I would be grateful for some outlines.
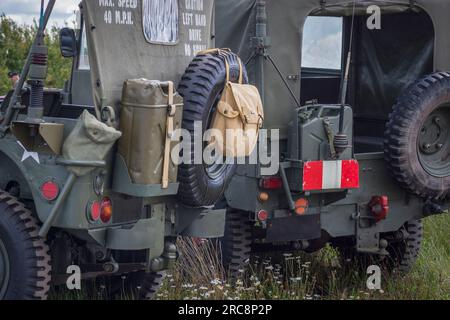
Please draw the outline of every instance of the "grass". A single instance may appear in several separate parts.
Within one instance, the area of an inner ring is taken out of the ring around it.
[[[219,299],[304,299],[308,300],[317,299],[426,299],[450,299],[450,215],[442,215],[425,219],[425,237],[419,258],[411,272],[407,276],[382,274],[382,289],[373,291],[366,289],[367,275],[351,263],[341,263],[337,252],[332,247],[327,247],[314,254],[283,254],[278,265],[273,259],[260,257],[251,262],[249,269],[242,273],[236,281],[230,282],[219,262],[218,255],[218,243],[209,241],[200,246],[191,240],[185,239],[179,241],[179,248],[182,254],[174,269],[170,271],[156,298],[162,300],[182,299],[196,300]],[[53,299],[108,299],[107,289],[103,287],[96,287],[86,291],[54,294]],[[134,299],[136,292],[121,292],[120,299]]]

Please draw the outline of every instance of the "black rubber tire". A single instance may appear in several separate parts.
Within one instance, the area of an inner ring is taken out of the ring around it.
[[[450,73],[444,72],[438,72],[425,77],[408,87],[400,97],[395,105],[386,125],[384,145],[384,153],[388,168],[392,175],[404,188],[417,195],[428,198],[445,198],[449,196],[450,192],[450,174],[441,176],[433,175],[428,172],[421,163],[419,154],[420,150],[419,143],[419,135],[425,122],[429,116],[443,104],[450,102]]]
[[[0,287],[0,299],[13,300],[46,299],[50,288],[51,276],[51,264],[50,251],[48,246],[43,239],[38,236],[39,225],[37,220],[25,206],[14,197],[8,193],[0,190],[0,239],[6,249],[9,263],[9,275],[7,283],[3,295]]]
[[[341,257],[345,264],[350,261],[352,268],[356,263],[356,267],[365,273],[368,266],[373,265],[379,265],[387,273],[399,272],[401,274],[406,274],[410,272],[417,259],[418,258],[423,238],[423,224],[421,220],[413,220],[408,222],[403,226],[407,234],[406,238],[397,241],[391,240],[386,249],[389,253],[389,256],[382,256],[359,253],[353,248],[338,248],[341,253]]]
[[[219,100],[224,88],[226,80],[226,69],[224,60],[213,54],[200,54],[194,58],[186,70],[178,86],[178,91],[184,99],[184,106],[182,127],[191,133],[192,145],[194,142],[194,122],[201,121],[203,130],[202,134],[207,130],[216,106]],[[191,164],[181,164],[178,171],[179,189],[178,196],[180,201],[186,205],[193,207],[210,206],[214,205],[222,196],[236,169],[236,165],[232,164],[224,165],[215,176],[207,175],[205,166],[202,164],[193,164],[194,154],[195,153],[191,152]],[[239,64],[237,56],[231,53],[227,54],[230,67],[230,80],[237,83],[239,76]],[[247,83],[247,78],[245,67],[243,67],[244,82]],[[193,144],[190,149],[193,150]]]
[[[104,281],[109,282],[109,295],[113,298],[119,296],[120,299],[122,295],[126,296],[132,292],[138,300],[154,300],[157,293],[163,284],[166,275],[166,271],[163,271],[151,273],[147,273],[139,271],[119,276],[114,276]]]
[[[150,273],[145,275],[138,278],[140,282],[139,299],[144,300],[154,300],[156,297],[157,292],[158,292],[163,284],[164,280],[166,276],[165,270],[160,272]]]
[[[220,240],[221,248],[221,255],[222,263],[229,276],[233,279],[238,277],[249,263],[250,262],[251,254],[252,237],[251,224],[247,212],[229,208],[226,214],[226,219],[224,235]]]
[[[390,254],[387,263],[390,265],[391,269],[398,269],[400,272],[405,274],[411,271],[411,269],[416,261],[418,257],[420,251],[421,245],[423,238],[423,224],[421,220],[414,220],[405,224],[405,229],[408,234],[405,240],[397,242],[390,243],[387,249]]]

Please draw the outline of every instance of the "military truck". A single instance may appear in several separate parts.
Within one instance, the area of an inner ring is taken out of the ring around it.
[[[423,235],[422,218],[448,211],[450,183],[449,135],[450,111],[450,46],[448,17],[450,2],[435,0],[364,1],[326,0],[297,1],[283,0],[216,0],[216,46],[230,48],[245,60],[250,83],[257,85],[264,101],[265,120],[264,127],[277,133],[271,136],[269,148],[279,160],[277,173],[269,175],[262,172],[268,163],[240,165],[225,193],[227,216],[225,236],[222,240],[224,262],[232,273],[239,272],[253,255],[268,252],[317,251],[329,243],[339,249],[344,257],[367,263],[383,265],[387,271],[409,271],[418,255]]]
[[[63,28],[60,33],[61,55],[73,60],[71,76],[62,89],[45,88],[48,55],[44,40],[46,26],[56,0],[51,0],[42,8],[37,34],[21,74],[21,80],[13,91],[9,92],[1,104],[0,147],[0,299],[46,299],[51,286],[65,285],[69,279],[71,288],[76,288],[76,273],[80,272],[82,280],[107,277],[113,289],[121,285],[126,273],[125,285],[140,288],[139,298],[151,298],[160,285],[165,271],[177,259],[176,236],[184,236],[206,238],[223,236],[226,209],[215,208],[232,176],[230,169],[220,170],[211,165],[183,163],[179,168],[170,155],[174,149],[173,134],[181,126],[193,134],[194,119],[208,127],[213,108],[224,87],[227,74],[230,81],[237,81],[242,73],[237,56],[226,50],[220,54],[212,52],[196,53],[213,47],[213,0],[189,1],[132,0],[81,1],[77,30]]]

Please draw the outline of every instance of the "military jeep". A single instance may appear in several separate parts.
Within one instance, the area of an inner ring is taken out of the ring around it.
[[[213,47],[213,1],[162,1],[158,0],[128,1],[81,1],[77,30],[65,28],[60,31],[61,54],[72,61],[72,73],[63,89],[45,88],[48,52],[44,42],[46,26],[56,0],[50,0],[46,8],[42,8],[38,31],[16,88],[2,99],[0,135],[0,298],[9,299],[47,298],[51,286],[65,285],[70,275],[79,270],[83,280],[107,277],[112,289],[120,287],[126,274],[126,285],[139,287],[139,298],[152,298],[161,283],[164,273],[177,259],[176,236],[204,237],[222,237],[225,223],[225,209],[214,208],[214,204],[220,199],[233,173],[227,166],[220,170],[200,164],[184,164],[179,167],[170,156],[174,148],[172,137],[175,130],[181,127],[192,132],[194,119],[207,124],[214,104],[225,84],[226,65],[223,58],[211,53],[195,54]],[[240,71],[236,55],[226,51],[231,81],[236,81]]]
[[[276,174],[264,174],[267,163],[240,165],[225,193],[227,212],[226,231],[223,240],[223,260],[233,274],[241,270],[251,256],[267,252],[316,251],[330,243],[341,251],[343,258],[382,264],[389,270],[409,271],[418,255],[423,235],[422,218],[448,211],[450,184],[450,117],[450,41],[447,33],[449,26],[447,16],[450,11],[450,1],[369,1],[321,0],[301,1],[279,0],[216,0],[216,46],[230,48],[245,60],[250,83],[257,85],[264,101],[265,119],[264,126],[272,137],[268,147],[279,161]]]

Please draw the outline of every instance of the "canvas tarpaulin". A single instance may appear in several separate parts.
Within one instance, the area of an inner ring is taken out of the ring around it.
[[[198,51],[209,49],[212,45],[211,33],[213,14],[213,0],[132,0],[128,1],[110,0],[82,1],[82,11],[86,26],[86,30],[90,53],[91,76],[95,106],[108,105],[119,108],[123,82],[128,79],[145,78],[150,80],[173,81],[177,84],[188,65]]]
[[[283,75],[287,77],[291,75],[299,76],[301,69],[301,50],[303,25],[308,15],[312,14],[321,15],[349,15],[352,1],[332,0],[304,0],[300,1],[284,0],[266,0],[268,35],[271,39],[271,45],[268,52],[274,59]],[[229,47],[241,56],[244,61],[251,57],[253,50],[250,39],[255,36],[255,30],[256,0],[216,0],[215,20],[216,24],[216,47]],[[284,129],[292,119],[295,106],[286,88],[270,63],[265,61],[264,79],[265,83],[264,90],[264,104],[266,117],[265,128],[281,128],[281,136],[285,136]],[[450,56],[448,52],[450,48],[450,38],[447,33],[450,28],[450,21],[446,16],[450,10],[450,0],[417,0],[412,3],[425,11],[433,21],[435,32],[434,63],[433,70],[450,70]],[[365,1],[357,0],[357,13],[361,14],[371,4],[380,5],[382,14],[398,13],[409,9],[412,2],[408,0],[388,1]],[[296,80],[296,77],[290,77],[289,84],[296,96],[300,95],[300,80]],[[255,82],[254,74],[255,66],[253,61],[248,65],[250,82]]]
[[[399,95],[406,87],[425,75],[433,71],[432,57],[434,36],[432,22],[425,13],[407,13],[385,16],[383,20],[383,28],[374,33],[365,27],[365,18],[358,21],[360,33],[357,37],[354,53],[354,72],[351,76],[354,84],[351,89],[354,93],[355,100],[350,102],[354,107],[356,116],[358,117],[386,119]]]
[[[268,32],[271,39],[271,46],[270,53],[284,75],[298,75],[300,71],[300,59],[298,55],[301,41],[299,23],[301,19],[301,13],[310,2],[311,10],[314,6],[313,1],[299,1],[278,0],[276,1],[266,1],[268,17]],[[256,0],[248,0],[231,1],[233,5],[228,0],[216,0],[216,32],[216,47],[229,47],[241,57],[244,62],[252,56],[253,50],[251,40],[255,35],[256,11]],[[266,63],[264,72],[265,90],[260,90],[264,95],[265,128],[281,128],[281,136],[285,135],[286,124],[290,122],[293,116],[294,106],[287,90],[276,71],[270,64]],[[255,65],[253,59],[248,65],[250,82],[255,84]],[[299,97],[300,82],[290,81],[290,85],[295,95]]]

